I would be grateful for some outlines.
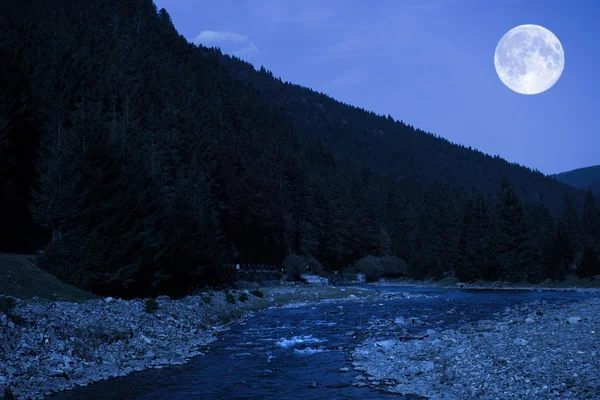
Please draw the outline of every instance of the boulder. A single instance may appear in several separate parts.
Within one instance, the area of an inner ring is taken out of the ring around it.
[[[394,340],[389,339],[387,340],[376,341],[375,346],[381,348],[385,350],[388,350],[392,348],[396,343],[396,341]]]
[[[579,317],[568,317],[567,320],[568,323],[571,324],[576,324],[580,322],[581,320],[581,318]]]
[[[46,313],[46,308],[40,305],[34,305],[31,309],[31,313],[35,315],[36,316],[41,317],[45,315]]]
[[[435,366],[435,365],[433,361],[425,361],[422,366],[422,370],[425,371],[430,371],[434,370]]]
[[[416,375],[422,372],[421,369],[415,366],[410,366],[405,370],[404,375]]]

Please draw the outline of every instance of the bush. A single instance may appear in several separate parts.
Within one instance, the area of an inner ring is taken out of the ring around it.
[[[212,296],[210,295],[203,294],[202,293],[201,298],[205,304],[210,304],[211,302]]]
[[[150,298],[145,301],[145,312],[149,313],[153,313],[158,310],[159,306],[155,299]]]
[[[234,296],[231,293],[227,292],[226,291],[226,295],[225,293],[227,303],[231,304],[235,304],[236,300]]]
[[[248,301],[248,295],[244,292],[240,294],[238,298],[239,301],[242,302]]]
[[[378,258],[374,256],[370,255],[363,258],[356,262],[355,267],[356,272],[364,274],[367,281],[374,281],[378,279],[382,276],[383,266]]]
[[[312,256],[308,255],[310,256],[305,256],[303,257],[305,262],[309,267],[310,271],[311,274],[320,275],[324,274],[324,268],[321,263]]]
[[[265,295],[259,290],[254,290],[250,292],[253,296],[261,298]]]
[[[356,262],[353,268],[353,272],[365,274],[365,279],[368,281],[375,281],[383,277],[387,277],[391,278],[394,277],[405,276],[407,272],[407,265],[405,261],[398,257],[394,256],[385,256],[381,258],[369,255]]]
[[[293,281],[303,281],[300,275],[307,273],[307,265],[309,268],[309,273],[319,275],[324,272],[323,266],[312,256],[303,256],[296,254],[291,254],[286,257],[283,263],[288,280]]]
[[[0,295],[0,313],[10,314],[13,309],[14,309],[16,305],[16,301],[11,297],[5,296]]]
[[[301,275],[306,272],[306,263],[303,257],[299,255],[295,254],[290,254],[284,259],[283,264],[288,280],[293,281],[301,281]]]

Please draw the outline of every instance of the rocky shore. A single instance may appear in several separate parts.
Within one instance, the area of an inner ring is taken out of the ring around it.
[[[472,290],[517,290],[540,291],[558,291],[588,293],[600,293],[600,276],[593,280],[574,277],[570,277],[563,282],[559,282],[547,280],[537,284],[530,284],[525,282],[517,283],[502,281],[485,281],[481,280],[468,283],[460,282],[455,278],[446,278],[439,280],[386,279],[377,282],[369,283],[370,286],[378,286],[382,287],[391,286],[424,287],[457,288]]]
[[[145,369],[185,363],[192,358],[203,354],[203,348],[216,339],[216,334],[231,322],[247,317],[257,310],[299,302],[306,304],[330,298],[357,300],[371,292],[357,289],[318,288],[292,285],[280,285],[261,289],[260,293],[242,289],[226,293],[218,291],[172,300],[165,296],[156,299],[155,310],[148,310],[144,299],[126,300],[109,298],[78,303],[45,301],[37,299],[23,300],[11,298],[15,305],[11,310],[0,311],[0,398],[7,387],[17,399],[39,399],[56,392]]]
[[[596,298],[565,305],[550,305],[543,302],[535,302],[507,310],[494,321],[485,320],[453,330],[436,331],[428,329],[417,335],[406,335],[406,324],[417,325],[421,322],[399,317],[392,321],[379,321],[371,327],[369,338],[352,352],[354,369],[365,372],[356,378],[355,386],[369,386],[373,389],[434,399],[596,399],[600,397],[600,299]],[[382,333],[389,335],[390,331],[398,332],[383,340]]]

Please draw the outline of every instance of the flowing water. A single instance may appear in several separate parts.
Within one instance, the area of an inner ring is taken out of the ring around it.
[[[269,309],[259,312],[244,323],[234,324],[231,329],[221,334],[219,340],[211,344],[205,355],[198,357],[186,365],[136,372],[125,377],[112,379],[52,396],[53,400],[90,399],[135,399],[139,400],[190,399],[371,399],[402,398],[397,395],[372,392],[367,388],[358,388],[351,385],[357,373],[352,370],[349,360],[349,351],[362,340],[371,321],[378,319],[393,319],[398,316],[415,317],[426,322],[423,326],[408,328],[415,333],[431,328],[439,330],[449,328],[483,319],[494,319],[493,314],[524,302],[543,300],[553,303],[581,300],[593,295],[570,292],[460,290],[456,289],[389,286],[377,288],[386,292],[405,292],[439,297],[425,298],[397,299],[381,302],[328,303],[298,308]],[[350,367],[350,372],[338,372],[344,366]],[[315,381],[317,388],[308,387]],[[354,330],[355,336],[345,334]]]

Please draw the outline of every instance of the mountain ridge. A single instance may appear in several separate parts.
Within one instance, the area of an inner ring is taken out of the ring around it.
[[[595,166],[584,167],[551,175],[555,179],[562,182],[581,189],[586,189],[590,186],[596,196],[600,197],[600,165],[593,165]]]

